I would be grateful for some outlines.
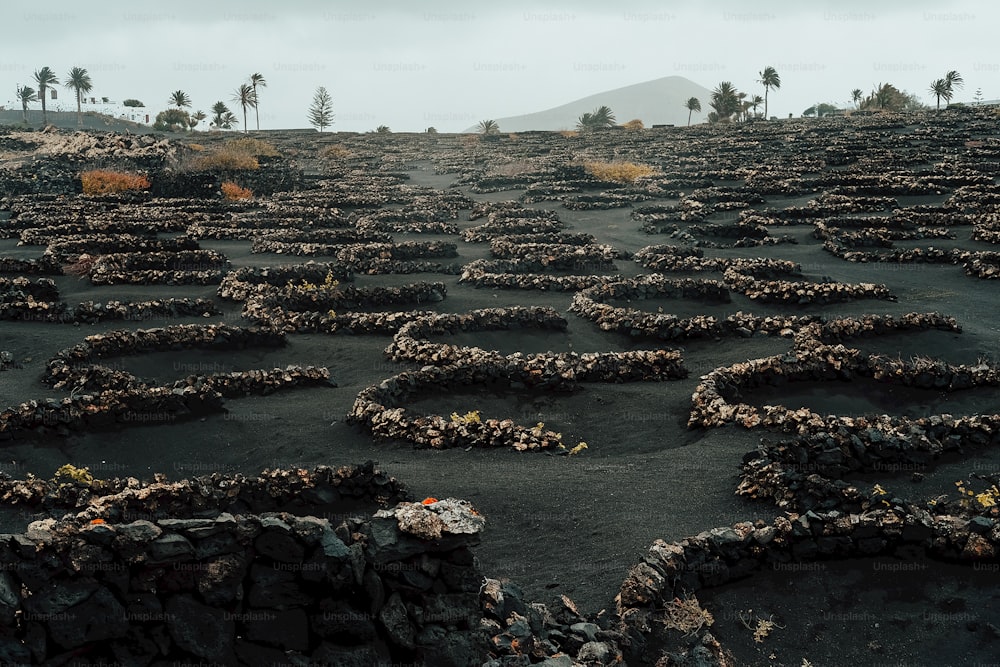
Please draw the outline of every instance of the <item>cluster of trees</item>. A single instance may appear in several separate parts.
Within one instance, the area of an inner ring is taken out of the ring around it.
[[[947,73],[944,78],[937,79],[930,85],[929,92],[936,97],[936,108],[940,111],[940,104],[942,98],[949,103],[953,96],[954,89],[961,88],[964,84],[964,80],[960,74],[956,71],[952,70]]]
[[[851,94],[851,101],[857,110],[913,111],[927,108],[915,94],[900,90],[891,83],[880,83],[866,96],[860,88],[855,88]],[[940,110],[941,99],[950,102],[956,89],[960,89],[964,84],[964,79],[958,71],[951,70],[943,77],[932,82],[928,91],[936,97],[936,109]],[[819,103],[808,108],[801,114],[806,117],[816,116],[821,117],[839,110],[833,104]],[[977,99],[981,101],[981,93],[977,90]]]
[[[154,129],[174,131],[194,129],[207,116],[200,110],[191,115],[186,109],[191,106],[191,98],[182,89],[171,93],[168,103],[172,107],[156,115]],[[60,83],[54,71],[46,65],[33,73],[37,87],[17,85],[17,98],[22,104],[23,122],[27,123],[28,104],[41,102],[44,123],[48,123],[47,112],[47,90]],[[240,85],[231,99],[242,106],[244,127],[247,132],[247,109],[254,108],[256,116],[256,126],[259,131],[259,114],[258,109],[259,89],[266,87],[266,80],[259,72],[249,76],[248,82]],[[82,124],[81,96],[93,89],[93,82],[87,70],[81,67],[73,67],[66,76],[64,86],[75,91],[77,106],[78,125]],[[223,102],[219,101],[212,107],[213,117],[210,126],[220,129],[230,129],[240,121]],[[130,107],[144,107],[140,100],[129,98],[122,103]]]
[[[60,84],[54,71],[47,65],[34,72],[33,77],[37,87],[17,85],[17,98],[22,104],[23,121],[27,124],[27,111],[29,103],[41,102],[43,115],[43,122],[47,123],[47,89]],[[77,115],[78,125],[82,125],[82,116],[81,103],[83,94],[91,91],[93,87],[92,80],[87,70],[81,67],[72,67],[66,77],[64,86],[75,91],[77,106]]]
[[[773,66],[767,66],[759,73],[757,82],[764,86],[764,96],[739,91],[730,81],[723,81],[713,90],[709,102],[712,111],[708,115],[708,123],[743,121],[762,116],[756,111],[763,105],[763,117],[767,119],[769,94],[771,89],[780,89],[781,85],[780,75]],[[701,101],[696,97],[691,97],[682,104],[689,111],[688,124],[689,126],[693,112],[702,110]]]
[[[722,81],[712,92],[709,104],[712,110],[708,115],[708,123],[748,120],[752,117],[759,117],[756,110],[763,104],[763,117],[768,117],[768,101],[770,91],[781,89],[781,79],[774,67],[768,66],[759,73],[757,82],[763,86],[765,95],[749,95],[736,89],[730,81]],[[866,96],[860,88],[852,90],[852,102],[857,110],[912,111],[926,108],[916,95],[900,90],[890,83],[880,83]],[[928,91],[936,97],[938,110],[942,99],[947,103],[952,99],[955,90],[961,88],[964,82],[959,72],[951,70],[944,77],[933,81]],[[834,104],[818,103],[803,111],[803,117],[820,117],[830,115],[840,110]],[[702,110],[701,101],[694,96],[684,102],[684,107],[689,110],[688,125],[691,121],[691,114]]]
[[[192,114],[185,110],[191,106],[191,97],[181,89],[171,93],[167,103],[173,107],[157,114],[153,128],[162,131],[179,131],[192,130],[203,120],[208,117],[201,109]],[[237,103],[242,107],[244,132],[248,132],[247,110],[251,108],[255,110],[256,126],[259,131],[259,88],[266,88],[267,82],[261,73],[253,73],[246,82],[238,87],[232,97],[232,101]],[[239,123],[239,119],[221,99],[211,107],[213,115],[209,126],[215,129],[231,129]]]

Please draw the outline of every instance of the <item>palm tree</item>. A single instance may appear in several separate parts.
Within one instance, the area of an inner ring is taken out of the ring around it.
[[[53,71],[47,66],[45,66],[34,72],[34,78],[38,86],[38,96],[42,104],[43,118],[43,123],[47,124],[46,92],[48,87],[60,84]]]
[[[951,100],[952,94],[947,81],[943,78],[939,78],[932,83],[929,89],[929,92],[936,97],[936,110],[940,111],[940,102],[943,97],[947,101]]]
[[[883,110],[887,109],[893,111],[902,111],[906,104],[906,97],[894,85],[887,83],[879,84],[869,97],[863,102],[862,107],[876,107]]]
[[[179,109],[191,106],[191,99],[183,90],[178,90],[171,93],[168,104],[175,106]]]
[[[218,101],[212,106],[211,110],[214,115],[210,125],[220,129],[224,128],[226,115],[231,113],[227,106],[222,101]]]
[[[616,121],[615,115],[608,106],[602,105],[593,113],[593,120],[594,126],[598,129],[604,129],[612,127],[615,125]]]
[[[222,129],[232,129],[233,126],[239,123],[238,119],[231,111],[227,111],[222,118]]]
[[[781,84],[781,80],[779,75],[773,66],[767,66],[764,70],[759,73],[760,79],[757,81],[765,87],[764,105],[765,107],[765,119],[768,118],[768,93],[771,88],[780,89]]]
[[[189,122],[189,126],[192,130],[203,120],[207,117],[203,111],[199,110],[191,115]]]
[[[256,108],[256,96],[253,87],[247,84],[241,84],[232,97],[232,101],[239,103],[243,109],[244,127],[244,132],[247,133],[248,131],[246,120],[248,107]]]
[[[587,112],[581,115],[578,119],[577,129],[586,131],[607,129],[614,126],[616,122],[615,116],[610,107],[603,105],[591,112]]]
[[[78,126],[82,126],[81,99],[81,94],[92,91],[92,81],[86,69],[79,67],[73,67],[67,75],[67,79],[64,85],[68,88],[75,89],[77,106]]]
[[[257,87],[267,87],[267,82],[261,73],[253,73],[249,79],[253,90],[253,94],[255,102],[254,106],[256,121],[256,128],[259,132],[259,112],[257,104],[258,96]]]
[[[857,88],[852,91],[852,102],[856,105],[856,109],[860,109],[860,106],[863,99],[863,93],[861,89]]]
[[[747,111],[750,105],[745,100],[748,94],[744,92],[739,92],[737,95],[737,112],[738,120],[745,120]]]
[[[737,91],[731,82],[722,81],[712,93],[710,105],[714,110],[720,122],[729,120],[732,115],[738,111],[739,107],[739,101]]]
[[[964,84],[964,80],[958,71],[951,70],[945,76],[945,81],[950,92],[954,89],[961,89]]]
[[[499,133],[499,126],[495,120],[489,119],[481,121],[478,125],[478,128],[481,134],[486,135],[495,135]]]
[[[764,99],[758,95],[754,95],[748,102],[749,107],[754,111],[755,117],[757,114],[757,110],[758,106],[764,102]]]
[[[689,110],[688,126],[690,126],[691,120],[691,116],[693,111],[701,112],[701,103],[697,97],[691,97],[684,103],[684,107]]]
[[[22,107],[23,119],[24,123],[28,123],[27,114],[28,104],[32,102],[37,102],[38,100],[35,89],[29,86],[19,86],[17,88],[17,99],[21,101]]]

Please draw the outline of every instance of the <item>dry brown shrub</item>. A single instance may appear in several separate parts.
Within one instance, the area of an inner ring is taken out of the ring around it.
[[[322,148],[319,154],[320,159],[340,160],[350,158],[351,154],[347,147],[342,144],[335,144]]]
[[[90,195],[101,195],[125,191],[146,189],[150,187],[150,183],[146,176],[106,170],[91,170],[80,173],[83,194]]]
[[[585,170],[596,178],[607,181],[625,183],[631,183],[639,178],[651,175],[656,172],[651,166],[629,162],[607,162],[596,161],[584,163]]]

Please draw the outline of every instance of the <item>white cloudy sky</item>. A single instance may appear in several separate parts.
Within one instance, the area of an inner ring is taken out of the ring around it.
[[[771,64],[780,72],[783,87],[771,95],[770,115],[787,116],[820,101],[846,106],[853,88],[868,90],[885,80],[930,102],[929,83],[954,68],[967,82],[954,101],[971,101],[978,87],[986,100],[1000,98],[1000,54],[994,46],[1000,11],[990,0],[931,0],[696,1],[501,0],[489,3],[436,0],[329,1],[315,0],[246,0],[242,2],[90,2],[51,0],[47,2],[7,2],[2,9],[4,32],[0,45],[0,101],[13,99],[17,83],[30,83],[32,71],[47,64],[61,77],[73,66],[87,67],[95,84],[93,94],[117,100],[138,98],[154,111],[164,108],[170,92],[181,88],[192,97],[194,108],[207,111],[219,99],[231,104],[232,93],[252,72],[261,72],[269,82],[260,99],[261,128],[303,127],[315,87],[325,85],[334,99],[335,130],[367,131],[382,123],[397,131],[420,131],[431,125],[442,131],[459,131],[483,119],[517,115],[553,107],[597,92],[665,76],[682,75],[710,89],[724,79],[749,92],[761,92],[756,72]],[[68,93],[59,101],[71,105]]]

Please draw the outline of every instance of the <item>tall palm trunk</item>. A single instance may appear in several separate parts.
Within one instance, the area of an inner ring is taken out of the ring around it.
[[[764,120],[767,120],[769,118],[768,113],[768,100],[769,86],[765,86],[765,92],[764,103],[765,105]]]
[[[81,97],[81,90],[76,90],[77,111],[77,115],[78,127],[82,127],[82,120]]]
[[[43,124],[47,125],[47,117],[46,96],[47,88],[43,86],[40,86],[40,92],[39,96],[41,101],[43,114]]]
[[[254,108],[255,110],[256,129],[259,133],[259,109],[256,105]],[[256,83],[253,83],[253,88],[254,98],[257,99],[257,94],[256,92],[257,88]]]

